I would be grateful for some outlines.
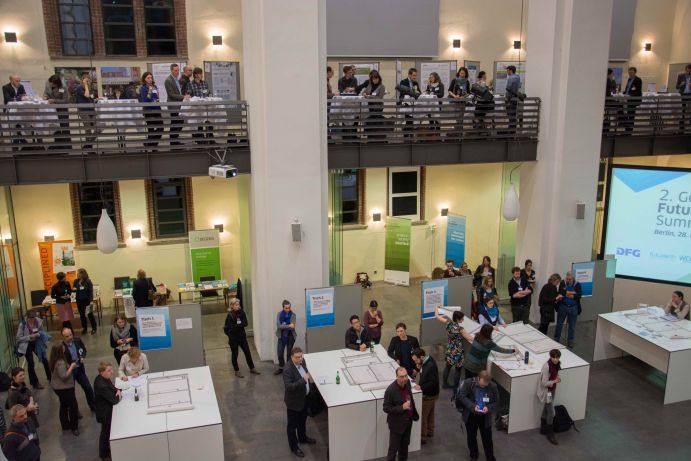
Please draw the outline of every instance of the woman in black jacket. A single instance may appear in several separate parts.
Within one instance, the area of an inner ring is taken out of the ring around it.
[[[134,282],[133,286],[132,295],[136,307],[149,307],[153,306],[153,295],[156,291],[155,287],[150,279],[147,279],[146,272],[140,268],[137,272],[137,278]]]
[[[121,391],[115,388],[112,382],[113,368],[111,363],[101,362],[98,367],[98,374],[94,381],[95,407],[96,418],[97,422],[101,423],[101,430],[99,440],[99,459],[110,459],[110,446],[109,441],[112,416],[112,409],[120,400],[122,396]]]
[[[87,334],[87,323],[86,319],[88,314],[89,322],[91,326],[91,334],[94,335],[97,331],[97,324],[93,312],[93,285],[85,269],[81,268],[77,270],[77,277],[73,284],[73,290],[76,294],[76,302],[82,326],[82,334]],[[90,310],[86,315],[87,308]]]
[[[124,314],[118,314],[115,319],[110,335],[110,344],[113,349],[116,362],[119,367],[121,357],[126,354],[130,347],[139,347],[137,330],[134,324],[128,323]]]
[[[561,281],[560,275],[555,273],[556,274],[551,275],[547,283],[542,288],[540,292],[538,302],[540,313],[540,320],[539,331],[545,334],[547,334],[549,323],[553,322],[555,311],[557,304],[562,298],[558,291],[558,288]]]
[[[232,355],[231,358],[232,364],[235,371],[235,375],[240,378],[245,377],[239,372],[238,357],[238,349],[241,348],[245,356],[251,374],[259,375],[261,373],[255,369],[245,331],[245,327],[247,327],[248,323],[246,315],[242,309],[238,298],[232,298],[230,301],[230,309],[225,321],[224,329],[224,333],[228,336],[228,340]]]
[[[484,277],[489,277],[496,278],[496,270],[491,265],[491,258],[488,256],[484,256],[483,259],[482,264],[478,266],[474,274],[474,285],[478,287],[481,283]]]

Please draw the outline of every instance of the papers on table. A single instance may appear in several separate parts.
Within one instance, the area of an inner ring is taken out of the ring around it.
[[[668,314],[661,317],[664,320],[668,322],[678,322],[680,319],[674,315],[670,314]]]
[[[322,376],[317,376],[317,383],[322,384],[320,385],[333,384],[335,383],[335,379],[326,375],[320,375]]]
[[[531,327],[521,322],[514,322],[501,329],[503,333],[509,336],[513,336],[518,334],[531,332],[536,331]]]
[[[684,329],[677,329],[673,330],[670,330],[660,333],[665,337],[669,339],[691,339],[691,331]]]
[[[561,349],[565,347],[564,345],[555,341],[548,337],[544,337],[544,338],[534,341],[523,344],[525,348],[536,354],[546,353],[553,349]]]
[[[374,382],[378,382],[378,380],[374,373],[369,366],[357,366],[353,367],[349,367],[344,370],[344,373],[348,379],[352,384],[360,385]]]
[[[523,365],[520,361],[516,360],[495,360],[493,363],[498,366],[505,370],[515,370],[525,368],[521,366]]]
[[[370,368],[380,382],[385,382],[389,384],[396,378],[396,367],[394,362],[385,362],[387,363],[374,364],[370,365]]]
[[[526,343],[543,339],[546,337],[541,332],[533,330],[525,333],[521,333],[510,336],[517,341],[521,343]]]
[[[148,402],[148,413],[154,413],[187,410],[193,408],[188,378],[188,374],[183,374],[153,378],[148,380],[147,398]]]
[[[652,323],[647,325],[647,329],[653,332],[661,332],[670,331],[678,329],[678,326],[672,323],[663,322],[659,322],[657,323]]]

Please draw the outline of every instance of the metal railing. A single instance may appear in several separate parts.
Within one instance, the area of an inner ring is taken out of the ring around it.
[[[668,136],[691,135],[691,96],[681,96],[678,92],[651,96],[635,97],[621,96],[607,97],[605,101],[605,107],[603,119],[603,137],[624,136],[649,136],[653,135]]]
[[[199,149],[245,147],[249,145],[248,121],[248,107],[245,101],[211,101],[207,100],[159,103],[140,103],[133,100],[107,100],[93,104],[48,104],[35,101],[26,101],[0,106],[0,156],[20,156],[42,154],[65,154],[74,155],[95,153],[184,152],[191,149]]]
[[[408,99],[401,101],[393,99],[367,99],[355,96],[336,97],[328,101],[328,144],[416,143],[421,142],[461,142],[466,140],[483,141],[537,140],[539,132],[540,99],[533,97],[512,104],[505,101],[503,97],[497,97],[492,101],[481,101],[471,96],[464,100],[428,98],[423,95],[418,100]]]

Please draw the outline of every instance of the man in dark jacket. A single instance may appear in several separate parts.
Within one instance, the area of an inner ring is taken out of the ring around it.
[[[413,421],[416,421],[419,417],[416,410],[411,386],[406,369],[400,366],[396,372],[396,380],[387,387],[384,395],[383,410],[387,415],[387,423],[390,431],[387,461],[395,461],[398,453],[398,461],[406,461],[408,457],[408,449]]]
[[[41,452],[36,431],[28,417],[26,409],[23,405],[17,404],[10,409],[11,423],[2,442],[2,450],[8,461],[40,461],[40,456]]]
[[[497,386],[487,371],[481,371],[478,376],[464,380],[456,398],[456,405],[462,412],[463,420],[466,426],[467,440],[471,460],[478,460],[479,450],[477,442],[477,433],[479,428],[485,455],[487,461],[494,461],[492,434],[491,430],[494,412],[499,405],[499,395]]]
[[[578,316],[580,315],[582,310],[580,301],[582,294],[582,289],[580,283],[575,280],[573,273],[569,271],[566,274],[565,279],[560,282],[559,289],[559,293],[562,297],[557,308],[557,318],[554,339],[558,342],[560,341],[563,324],[565,320],[568,321],[568,332],[567,343],[569,348],[574,348],[575,330]]]
[[[110,455],[110,446],[109,441],[112,416],[112,407],[121,401],[122,396],[121,391],[115,388],[111,380],[113,371],[111,363],[101,362],[98,368],[99,374],[95,379],[94,383],[95,397],[96,419],[101,425],[101,430],[99,440],[99,457],[102,459],[109,459]]]
[[[527,279],[521,276],[521,269],[516,266],[512,268],[512,278],[508,284],[508,289],[510,300],[513,322],[521,321],[525,324],[529,323],[529,318],[531,302],[532,289]]]
[[[73,376],[82,388],[85,394],[89,406],[92,411],[95,411],[94,400],[94,393],[85,370],[84,359],[87,354],[86,347],[80,338],[74,338],[71,328],[62,328],[63,345],[65,360],[68,366],[74,362],[77,365],[73,372]]]
[[[25,89],[21,83],[21,78],[17,75],[11,75],[9,79],[9,83],[2,87],[3,93],[3,102],[6,106],[10,102],[21,101],[24,96],[26,96],[26,92]]]
[[[431,356],[427,356],[424,350],[420,348],[416,348],[413,352],[413,358],[417,368],[418,384],[415,386],[416,390],[421,390],[423,394],[422,401],[421,444],[427,443],[427,438],[433,437],[435,426],[435,406],[440,390],[438,368],[436,362]]]
[[[303,352],[298,346],[292,349],[290,358],[283,371],[283,377],[285,389],[284,399],[287,409],[287,430],[289,445],[292,452],[298,457],[305,457],[304,453],[299,447],[298,443],[305,444],[315,444],[316,440],[306,435],[306,427],[308,396],[310,392],[310,384],[311,377],[303,360]]]
[[[352,315],[350,318],[351,327],[346,330],[345,337],[345,347],[349,349],[358,350],[362,352],[366,350],[370,345],[373,340],[372,339],[368,329],[363,327],[359,318],[357,315]]]
[[[542,288],[540,292],[538,301],[540,316],[540,320],[539,331],[547,335],[549,324],[554,321],[554,314],[558,307],[558,303],[562,300],[563,296],[559,294],[559,287],[561,280],[560,275],[555,273],[551,275],[547,283]]]
[[[396,336],[391,339],[388,349],[388,355],[395,360],[398,364],[406,369],[411,376],[416,367],[412,357],[412,354],[414,350],[420,347],[418,339],[411,335],[407,335],[407,328],[405,323],[399,322],[396,326]]]
[[[637,108],[641,103],[642,91],[642,82],[641,78],[637,76],[637,71],[636,67],[629,67],[628,72],[629,77],[623,91],[623,94],[630,97],[627,101],[626,106],[627,107],[625,121],[626,131],[629,132],[633,130],[635,121],[635,116]]]

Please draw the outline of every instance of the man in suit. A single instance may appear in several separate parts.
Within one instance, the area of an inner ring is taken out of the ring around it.
[[[421,444],[426,444],[428,438],[433,437],[435,426],[435,405],[439,395],[440,389],[438,368],[436,362],[432,357],[427,355],[423,349],[418,348],[413,351],[413,358],[417,369],[416,374],[419,378],[418,383],[415,387],[416,390],[421,390],[423,394],[422,401]]]
[[[73,376],[82,388],[86,397],[88,405],[93,412],[95,412],[95,403],[94,392],[85,371],[84,359],[87,355],[87,351],[81,339],[74,337],[71,328],[66,327],[62,329],[63,345],[65,360],[68,366],[75,362],[76,366],[73,372]]]
[[[99,440],[99,457],[102,459],[109,459],[111,454],[109,441],[113,406],[119,403],[122,397],[121,391],[114,386],[112,382],[113,369],[111,363],[101,362],[98,367],[99,374],[94,381],[96,416],[97,422],[101,422],[101,430]]]
[[[682,118],[680,121],[680,130],[683,132],[687,124],[686,122],[688,112],[689,98],[691,98],[691,64],[687,64],[685,68],[685,72],[677,75],[676,88],[682,97]]]
[[[401,101],[404,101],[406,96],[416,99],[420,96],[421,92],[417,78],[417,68],[410,68],[408,71],[408,77],[400,81],[399,85],[396,86],[396,89],[399,93],[399,97]],[[404,131],[412,131],[413,127],[413,120],[412,113],[406,113],[405,116],[406,120],[405,124]],[[410,134],[406,134],[405,137],[413,136]]]
[[[619,110],[617,102],[611,100],[605,101],[605,115],[603,123],[603,132],[609,132],[612,124],[612,120]],[[608,68],[607,71],[606,85],[605,94],[606,98],[611,98],[617,91],[617,83],[614,77],[614,73],[612,68]]]
[[[475,377],[464,380],[456,398],[456,407],[462,411],[462,417],[466,426],[467,440],[471,460],[478,460],[479,450],[477,442],[477,432],[480,431],[485,456],[487,461],[496,461],[493,453],[492,428],[493,415],[499,404],[499,395],[497,385],[493,382],[489,373],[485,369]]]
[[[185,94],[183,87],[184,81],[180,82],[180,69],[178,64],[173,63],[170,67],[171,73],[165,80],[164,84],[167,94],[168,102],[180,102],[189,100],[190,96]],[[170,139],[178,139],[179,133],[182,129],[182,120],[179,116],[179,112],[171,112]],[[171,145],[177,145],[182,144],[178,141],[171,141]]]
[[[24,95],[26,97],[26,93],[25,89],[21,83],[21,78],[17,75],[10,75],[9,79],[9,83],[2,87],[3,91],[4,104],[6,105],[10,102],[15,101],[20,101]]]
[[[182,74],[179,79],[181,87],[181,91],[183,95],[187,95],[192,96],[192,91],[190,83],[193,78],[193,67],[189,65],[185,65],[183,69]]]
[[[304,458],[305,454],[300,448],[298,443],[305,444],[315,444],[316,440],[306,435],[306,427],[308,396],[310,392],[310,383],[311,377],[303,360],[303,353],[300,347],[293,347],[290,358],[283,371],[283,377],[285,389],[284,399],[287,409],[287,430],[289,445],[292,452],[298,457]]]
[[[408,448],[413,421],[419,419],[413,398],[413,394],[408,374],[405,368],[399,367],[396,372],[396,380],[387,387],[384,395],[383,410],[387,415],[387,423],[390,431],[387,461],[395,461],[398,453],[398,461],[406,461],[408,457]]]
[[[343,66],[343,74],[342,78],[338,80],[338,88],[340,95],[356,95],[358,84],[357,80],[354,76],[354,70],[352,66]]]
[[[636,67],[631,66],[628,70],[629,77],[626,84],[623,94],[628,96],[634,100],[627,100],[627,105],[625,121],[626,131],[630,132],[633,131],[636,111],[637,107],[641,104],[642,90],[642,80],[636,75],[637,71]]]

